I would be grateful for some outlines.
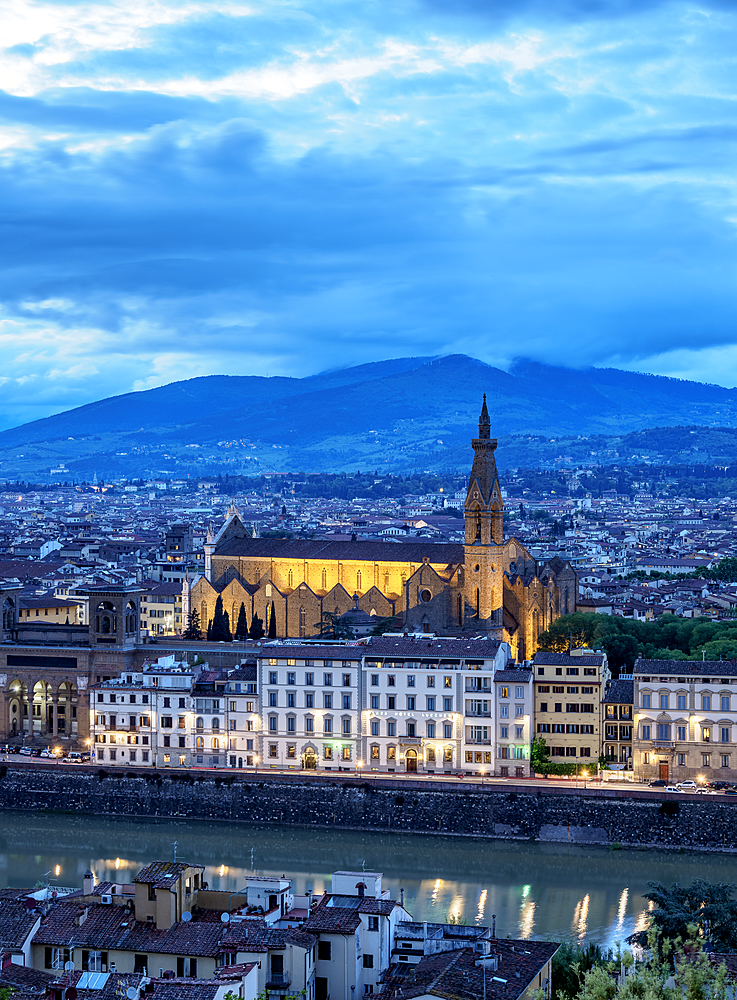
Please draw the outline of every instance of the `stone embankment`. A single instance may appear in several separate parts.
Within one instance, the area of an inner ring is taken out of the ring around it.
[[[737,852],[737,800],[725,797],[636,791],[622,792],[604,788],[574,790],[553,786],[457,783],[306,774],[245,776],[222,773],[102,770],[94,767],[20,766],[0,765],[0,808],[132,817],[277,824],[538,841]]]

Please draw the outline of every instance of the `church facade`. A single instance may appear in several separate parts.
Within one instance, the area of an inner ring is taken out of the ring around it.
[[[465,544],[436,543],[420,539],[410,542],[345,541],[254,538],[234,512],[215,537],[209,537],[205,547],[205,574],[184,585],[183,612],[197,608],[204,629],[212,618],[218,594],[234,626],[243,602],[250,622],[256,613],[268,628],[270,616],[275,616],[275,633],[280,639],[315,636],[325,612],[340,616],[355,606],[378,619],[398,615],[404,630],[449,635],[481,635],[508,641],[518,660],[531,659],[537,648],[537,637],[557,616],[575,611],[578,588],[577,575],[569,563],[556,558],[543,564],[536,561],[522,544],[513,538],[503,540],[504,507],[495,459],[497,441],[491,437],[490,420],[484,396],[464,510]]]

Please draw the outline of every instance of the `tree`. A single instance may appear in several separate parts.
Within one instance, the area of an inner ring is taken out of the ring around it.
[[[272,639],[277,637],[276,624],[276,618],[275,603],[272,599],[270,610],[268,629],[268,638]]]
[[[587,647],[592,643],[598,624],[596,619],[601,616],[580,612],[576,612],[569,615],[564,615],[555,620],[549,627],[538,636],[538,649],[546,651],[565,653],[571,648]]]
[[[648,913],[649,929],[655,929],[663,940],[686,939],[689,935],[689,927],[694,926],[700,938],[708,942],[711,949],[720,952],[731,952],[737,950],[737,902],[732,898],[736,890],[734,885],[727,883],[712,883],[696,878],[687,887],[675,883],[668,889],[662,882],[648,881],[648,891],[642,895],[656,906]],[[646,945],[648,941],[648,931],[640,931],[629,938],[632,943]]]
[[[213,623],[211,618],[208,622],[206,633],[206,638],[208,642],[212,640],[212,629]]]
[[[253,640],[261,639],[265,634],[263,626],[263,621],[254,611],[254,613],[249,631],[249,637]]]
[[[235,637],[238,640],[244,640],[248,638],[248,626],[245,605],[243,601],[240,606],[236,628]]]
[[[216,600],[212,624],[210,631],[210,640],[216,642],[223,641],[228,642],[232,641],[227,612],[224,611],[222,598],[219,594]]]
[[[531,746],[531,752],[530,756],[532,773],[544,773],[539,769],[539,765],[545,765],[549,763],[548,750],[546,742],[540,735],[534,737]]]
[[[202,640],[202,631],[199,612],[195,607],[187,614],[187,622],[185,630],[183,634],[183,638],[189,640]]]
[[[323,611],[320,622],[313,623],[313,627],[318,629],[317,637],[337,640],[353,638],[353,632],[349,626],[340,622],[340,616],[335,612]]]

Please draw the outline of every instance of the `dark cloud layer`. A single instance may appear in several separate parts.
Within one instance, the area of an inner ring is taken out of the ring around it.
[[[499,365],[521,356],[570,365],[614,363],[721,381],[737,380],[734,322],[737,255],[732,179],[737,122],[731,94],[737,16],[726,2],[699,11],[673,3],[463,4],[404,3],[390,17],[382,6],[333,3],[244,11],[227,8],[97,8],[75,27],[75,46],[61,30],[16,30],[0,92],[0,346],[4,401],[0,422],[15,422],[116,392],[209,372],[298,374],[385,357],[464,351]]]

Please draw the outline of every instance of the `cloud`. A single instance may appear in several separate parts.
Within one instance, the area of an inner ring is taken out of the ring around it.
[[[496,5],[490,19],[480,7],[401,3],[391,10],[332,1],[283,4],[32,4],[26,0],[9,17],[0,114],[0,351],[5,381],[0,423],[10,424],[118,392],[214,372],[305,375],[326,367],[407,355],[464,351],[497,365],[521,356],[570,365],[605,364],[694,372],[714,382],[732,375],[737,254],[733,168],[737,113],[732,93],[737,14],[726,2],[696,10],[680,2],[544,5],[534,2]]]

